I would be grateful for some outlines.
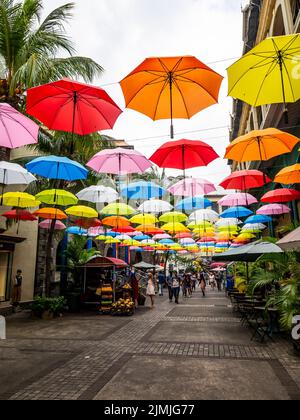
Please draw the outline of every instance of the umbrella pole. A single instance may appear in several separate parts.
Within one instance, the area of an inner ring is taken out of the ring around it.
[[[173,76],[171,71],[169,74],[170,96],[170,110],[171,120],[170,135],[171,139],[174,139],[174,134],[173,117]]]
[[[283,74],[283,60],[282,53],[280,50],[278,53],[280,72],[281,79],[283,98],[284,108],[284,112],[285,124],[288,124],[289,122],[288,107],[287,109],[286,97],[284,81]]]
[[[77,92],[74,92],[73,101],[73,110],[72,127],[72,134],[71,147],[71,151],[70,156],[71,158],[75,150],[75,143],[74,139],[75,125],[76,109],[77,101]]]
[[[4,169],[4,174],[2,187],[1,202],[1,207],[3,204],[3,197],[5,189],[5,182],[7,174],[7,170],[5,169]]]

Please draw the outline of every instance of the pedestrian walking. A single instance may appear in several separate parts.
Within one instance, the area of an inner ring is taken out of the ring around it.
[[[164,294],[164,288],[166,281],[164,273],[160,272],[158,276],[159,293],[160,294],[158,295],[162,297]]]
[[[138,307],[139,289],[139,282],[136,275],[135,270],[134,268],[133,268],[130,274],[130,279],[131,285],[133,292],[133,297],[135,304],[136,309]]]
[[[147,296],[150,297],[151,303],[151,309],[155,308],[154,307],[155,299],[156,292],[155,294],[155,288],[154,277],[152,273],[149,273],[148,276],[147,292]]]
[[[223,273],[219,273],[216,278],[217,286],[219,292],[222,292],[223,278]]]
[[[172,288],[173,290],[173,295],[175,299],[175,303],[178,304],[179,304],[180,284],[181,286],[180,278],[179,278],[177,273],[175,272],[173,276]]]
[[[173,296],[174,298],[173,291],[173,274],[171,271],[169,275],[167,278],[167,282],[169,295],[169,298],[170,304],[173,300]]]
[[[206,284],[205,275],[203,271],[200,275],[200,288],[202,292],[204,298],[205,296],[206,298]]]
[[[209,276],[209,283],[211,287],[213,290],[214,291],[217,286],[215,275],[212,273],[210,273]]]
[[[12,294],[12,303],[15,307],[19,306],[21,300],[22,288],[23,279],[22,270],[18,269],[14,281],[13,289]]]

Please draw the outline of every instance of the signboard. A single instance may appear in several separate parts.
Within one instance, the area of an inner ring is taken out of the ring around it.
[[[292,331],[292,338],[296,341],[300,340],[300,316],[295,316],[293,319],[293,325],[295,325],[295,326]]]

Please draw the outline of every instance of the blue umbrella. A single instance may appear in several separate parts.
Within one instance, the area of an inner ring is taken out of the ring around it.
[[[139,236],[135,236],[133,239],[136,241],[141,241],[151,239],[151,237],[147,235],[137,235]]]
[[[170,245],[175,243],[173,240],[169,239],[162,239],[164,240],[160,240],[159,243],[159,244],[166,245]]]
[[[233,207],[223,212],[220,216],[222,218],[240,218],[247,217],[253,215],[253,212],[250,210],[244,207]]]
[[[68,181],[73,181],[87,179],[88,173],[89,171],[80,164],[65,157],[50,156],[46,156],[35,159],[27,164],[26,165],[27,170],[32,173],[48,179],[56,179]]]
[[[118,236],[122,234],[120,233],[115,232],[109,231],[111,232],[107,232],[106,235],[108,237],[116,238]]]
[[[193,197],[187,198],[178,202],[174,209],[188,212],[192,212],[200,209],[204,209],[208,208],[212,206],[212,202],[205,198],[201,196],[196,196],[198,197]]]
[[[125,188],[121,189],[121,195],[130,199],[135,199],[148,200],[152,198],[161,198],[165,195],[167,191],[162,187],[152,182],[142,181],[130,184]]]
[[[70,227],[65,231],[68,233],[73,235],[86,236],[88,233],[89,232],[85,229],[79,227],[73,226],[74,227]]]
[[[245,223],[251,224],[262,223],[268,223],[272,222],[272,218],[268,216],[260,215],[255,215],[253,216],[248,218]]]

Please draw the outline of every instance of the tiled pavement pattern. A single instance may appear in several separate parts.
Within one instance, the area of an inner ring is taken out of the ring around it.
[[[0,341],[0,360],[20,360],[31,355],[39,355],[42,368],[4,392],[0,386],[0,399],[25,400],[51,400],[102,399],[102,394],[109,385],[114,386],[113,381],[124,367],[137,357],[147,362],[155,363],[156,358],[163,363],[170,362],[176,357],[178,367],[189,359],[191,363],[203,363],[206,369],[211,369],[206,361],[218,360],[224,368],[229,361],[239,363],[239,368],[246,369],[244,363],[264,363],[276,377],[284,395],[291,399],[300,399],[300,359],[293,355],[290,344],[283,341],[263,345],[251,341],[251,332],[242,330],[243,339],[238,344],[231,342],[230,333],[215,342],[201,342],[201,337],[195,333],[184,337],[186,326],[205,329],[214,337],[214,326],[218,326],[218,335],[222,324],[225,331],[231,329],[239,331],[239,319],[234,316],[227,299],[221,294],[210,292],[204,301],[198,292],[192,299],[183,300],[181,305],[175,307],[164,298],[157,301],[157,307],[154,311],[143,309],[134,318],[106,318],[82,317],[67,319],[62,322],[52,321],[58,330],[50,331],[47,324],[43,324],[45,329],[37,331],[40,327],[32,322],[25,338],[23,332],[14,327],[14,319],[8,326],[8,341]],[[175,331],[161,342],[154,340],[161,328],[170,325],[170,332],[176,324]],[[48,357],[51,353],[60,355],[57,361],[43,368],[43,354]],[[73,337],[74,331],[66,331],[74,319],[73,328],[79,328],[82,322],[82,331]],[[113,325],[101,335],[101,325],[104,327],[106,321]],[[121,399],[116,395],[110,395],[112,399]],[[89,333],[89,325],[94,327]],[[176,335],[176,328],[181,331]],[[97,325],[99,319],[99,332]]]

